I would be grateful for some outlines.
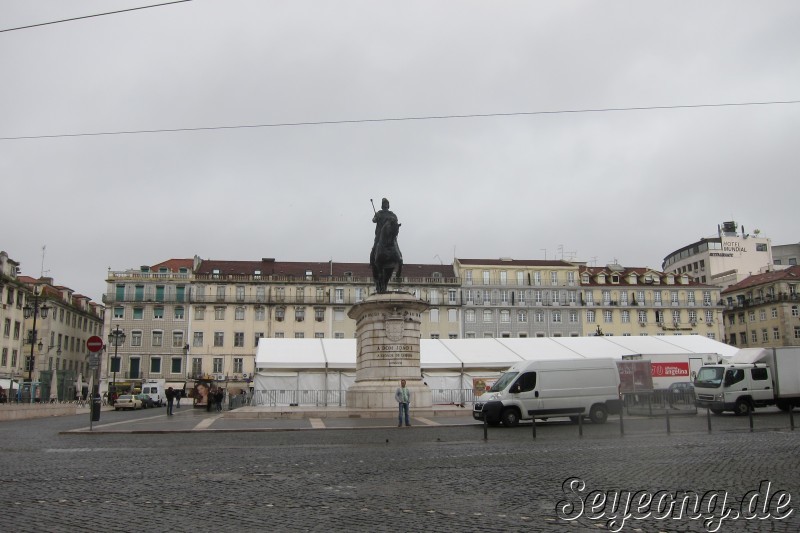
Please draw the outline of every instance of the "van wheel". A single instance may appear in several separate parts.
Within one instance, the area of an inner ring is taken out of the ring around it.
[[[608,413],[605,405],[601,404],[596,404],[591,407],[589,416],[593,423],[601,424],[606,422],[608,417]]]
[[[776,406],[782,411],[784,412],[788,412],[792,410],[792,405],[790,401],[784,400],[780,400],[776,402]]]
[[[508,408],[502,412],[501,416],[503,425],[507,427],[511,427],[519,425],[519,416],[516,410],[512,408]]]
[[[735,405],[735,414],[738,416],[748,415],[751,412],[752,408],[749,402],[743,399],[738,399]]]

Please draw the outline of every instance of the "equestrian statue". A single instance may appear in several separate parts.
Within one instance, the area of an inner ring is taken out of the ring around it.
[[[370,254],[370,262],[376,286],[377,293],[386,293],[389,282],[395,272],[398,279],[402,276],[403,259],[397,241],[400,225],[395,214],[389,210],[389,201],[383,197],[380,211],[376,211],[372,221],[376,224],[374,244]]]

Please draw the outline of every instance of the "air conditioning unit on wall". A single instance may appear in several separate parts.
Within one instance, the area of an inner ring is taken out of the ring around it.
[[[242,374],[242,379],[248,379],[252,376],[250,375],[252,374],[245,372],[243,373]]]

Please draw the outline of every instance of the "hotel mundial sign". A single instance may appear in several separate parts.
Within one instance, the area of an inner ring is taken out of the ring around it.
[[[748,252],[744,244],[744,243],[734,240],[723,240],[721,244],[721,252],[710,252],[708,255],[718,257],[734,257],[735,254],[740,255]]]

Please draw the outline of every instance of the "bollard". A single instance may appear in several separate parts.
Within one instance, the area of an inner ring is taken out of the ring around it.
[[[671,433],[671,427],[670,420],[669,407],[665,409],[666,420],[666,424],[667,434],[670,435]]]
[[[795,426],[793,412],[793,406],[790,406],[789,412],[790,424],[790,430],[794,432]]]
[[[624,428],[623,415],[623,411],[621,408],[619,415],[619,416],[620,436],[624,436]]]
[[[710,408],[707,407],[707,419],[708,433],[712,433],[711,418]]]
[[[579,414],[578,417],[579,434],[579,438],[582,438],[583,434],[583,414]]]
[[[748,411],[749,425],[750,432],[753,432],[754,428],[753,421],[753,410],[751,407]]]
[[[532,439],[535,440],[536,440],[537,435],[536,434],[536,426],[535,417],[536,416],[532,417]]]
[[[486,417],[484,414],[483,427],[484,435],[484,439],[485,441],[488,440],[488,422]]]
[[[652,416],[652,395],[648,395],[648,408],[649,416],[653,417]]]

